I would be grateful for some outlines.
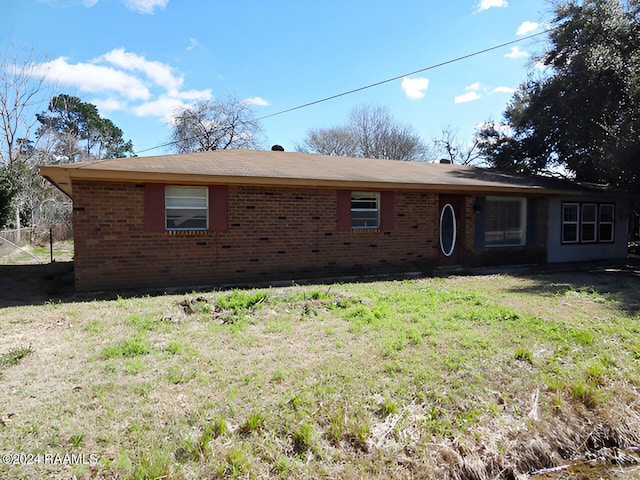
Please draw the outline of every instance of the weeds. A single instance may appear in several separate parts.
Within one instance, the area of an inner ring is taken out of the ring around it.
[[[101,454],[100,469],[73,470],[78,479],[141,478],[455,478],[501,478],[502,472],[514,472],[514,478],[553,458],[584,455],[589,445],[614,441],[617,447],[637,442],[640,414],[635,401],[640,354],[637,321],[604,294],[561,282],[561,290],[550,281],[495,276],[252,290],[241,290],[149,298],[119,298],[115,301],[51,305],[4,310],[7,338],[33,338],[42,362],[19,362],[32,351],[18,345],[0,358],[0,371],[16,365],[7,388],[0,388],[0,404],[10,406],[0,412],[0,450],[71,447]],[[20,317],[73,318],[77,329],[48,329],[46,340]],[[16,473],[0,465],[0,478],[40,478],[35,469]],[[18,423],[8,416],[18,399],[27,399]],[[94,414],[96,421],[79,427],[78,419]],[[461,476],[464,464],[474,475]]]
[[[190,436],[185,440],[183,448],[179,450],[176,454],[180,459],[193,461],[208,460],[211,456],[212,450],[210,444],[213,440],[222,436],[227,432],[228,428],[227,424],[224,418],[218,416],[212,421],[202,421],[200,428],[200,432],[195,436]]]
[[[385,417],[396,414],[398,410],[398,406],[394,401],[389,398],[385,398],[380,405],[378,412],[382,417]]]
[[[528,350],[524,348],[518,348],[515,352],[513,357],[517,360],[531,364],[533,364],[533,354]]]
[[[33,352],[32,348],[30,347],[22,347],[14,348],[10,350],[5,354],[0,355],[0,378],[2,378],[2,374],[5,369],[11,366],[15,366],[25,357]]]
[[[79,448],[82,443],[85,437],[85,434],[81,433],[79,434],[75,434],[71,436],[70,441],[71,445],[75,448]]]
[[[231,294],[221,297],[217,302],[218,307],[224,310],[229,310],[236,315],[255,309],[259,305],[267,300],[267,292],[249,292],[241,290],[233,290]]]
[[[197,371],[192,367],[180,365],[175,365],[170,367],[167,373],[166,378],[169,383],[175,385],[187,383],[196,378]]]
[[[118,357],[135,357],[141,355],[145,355],[151,353],[151,348],[147,340],[142,337],[136,337],[129,340],[125,340],[116,344],[104,348],[100,354],[100,358],[107,359]]]
[[[247,418],[245,423],[240,427],[240,433],[244,435],[248,435],[253,432],[256,432],[260,430],[264,427],[266,421],[266,417],[262,413],[258,412],[251,412]]]
[[[313,449],[317,432],[316,434],[315,428],[309,421],[305,421],[296,427],[291,436],[293,452],[297,455],[301,455]]]
[[[592,409],[596,407],[602,403],[604,396],[602,392],[596,388],[579,381],[570,386],[570,390],[571,396],[582,402],[587,408]]]
[[[131,477],[134,480],[162,479],[167,478],[172,478],[172,460],[170,452],[162,448],[152,448],[149,453],[143,453],[136,459]]]
[[[234,444],[226,449],[223,453],[221,462],[217,469],[217,474],[219,478],[228,478],[233,479],[240,478],[248,473],[251,467],[251,463],[246,451],[242,446],[238,446]]]

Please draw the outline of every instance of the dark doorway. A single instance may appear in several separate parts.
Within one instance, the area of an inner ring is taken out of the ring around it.
[[[439,198],[438,227],[439,231],[439,256],[441,264],[452,265],[462,263],[464,240],[464,196],[458,195],[449,195],[442,194]]]

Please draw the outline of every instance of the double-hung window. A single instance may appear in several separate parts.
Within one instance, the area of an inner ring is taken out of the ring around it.
[[[599,206],[598,223],[598,240],[601,242],[614,242],[614,204],[602,204]]]
[[[579,204],[575,203],[566,203],[563,205],[562,218],[562,243],[577,243],[579,240]]]
[[[207,212],[208,200],[208,188],[202,187],[165,186],[165,222],[166,230],[206,230],[208,227],[208,216]]]
[[[351,228],[355,230],[375,230],[380,228],[380,194],[377,192],[351,192]]]
[[[526,244],[527,199],[523,197],[499,197],[486,197],[485,204],[485,246],[521,246]]]
[[[605,243],[614,241],[614,204],[605,203],[601,204],[595,203],[571,203],[567,202],[562,204],[562,221],[561,240],[563,244],[582,243]]]
[[[581,241],[584,243],[593,243],[597,241],[597,233],[596,229],[597,219],[597,204],[590,203],[582,204],[581,219]]]

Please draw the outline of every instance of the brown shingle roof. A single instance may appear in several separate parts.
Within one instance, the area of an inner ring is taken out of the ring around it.
[[[72,197],[72,183],[79,180],[98,181],[152,182],[186,184],[212,184],[316,187],[321,188],[381,189],[404,189],[457,192],[542,194],[547,193],[584,193],[591,190],[572,183],[545,177],[530,177],[507,174],[481,168],[453,165],[330,156],[293,152],[238,150],[220,150],[208,152],[101,160],[40,167],[40,173],[68,195]]]

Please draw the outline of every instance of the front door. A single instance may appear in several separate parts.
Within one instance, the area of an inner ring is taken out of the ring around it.
[[[439,201],[439,214],[438,218],[439,232],[439,251],[440,263],[450,265],[462,263],[464,239],[464,196],[456,195],[449,195],[441,194]]]

